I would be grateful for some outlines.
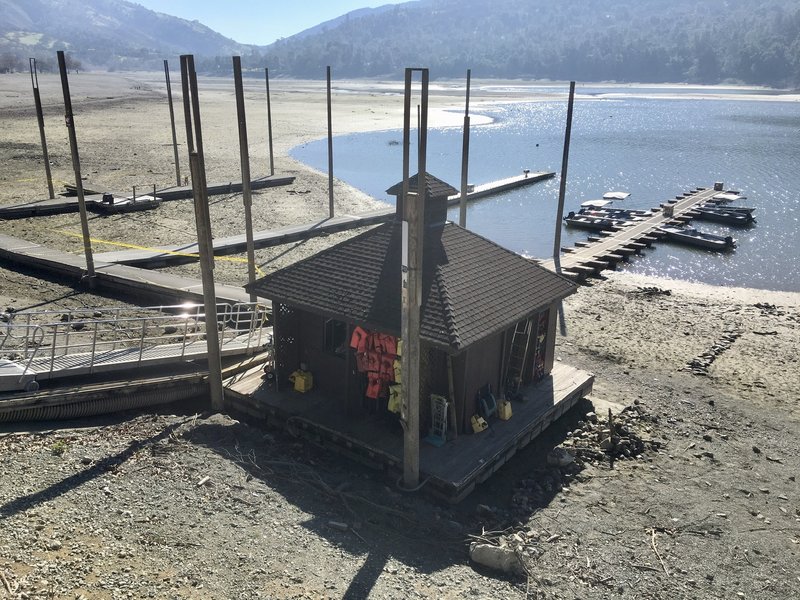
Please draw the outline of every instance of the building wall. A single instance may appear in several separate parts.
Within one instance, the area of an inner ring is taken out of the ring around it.
[[[295,368],[299,368],[300,363],[305,363],[314,376],[314,387],[323,394],[339,402],[345,409],[347,396],[347,359],[346,354],[335,354],[324,349],[324,326],[326,319],[319,315],[297,309],[295,323],[297,334],[297,347]]]
[[[459,433],[471,431],[470,418],[478,412],[477,393],[487,383],[491,385],[494,394],[498,395],[501,373],[501,354],[503,334],[499,333],[474,344],[457,356],[453,357],[455,393],[457,397],[456,401],[457,417],[460,424]]]

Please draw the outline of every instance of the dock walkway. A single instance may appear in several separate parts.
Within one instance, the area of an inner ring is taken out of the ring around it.
[[[164,298],[180,302],[186,301],[203,302],[202,282],[195,279],[180,277],[176,275],[95,260],[95,288],[124,293],[127,298]],[[48,272],[77,281],[86,274],[85,257],[48,248],[39,244],[6,235],[0,233],[0,260],[10,263]],[[249,296],[242,287],[216,284],[216,296],[218,301],[230,303],[249,302]]]
[[[75,212],[79,211],[79,204],[77,196],[62,196],[52,199],[47,199],[10,206],[0,206],[0,219],[17,219]],[[170,201],[191,198],[193,194],[192,186],[182,186],[165,188],[156,192],[156,197],[162,201]],[[251,189],[260,189],[291,184],[295,177],[272,177],[257,178],[251,182]],[[208,186],[208,195],[215,195],[240,192],[242,188],[242,182],[231,182],[222,184],[213,184]],[[103,194],[92,190],[85,190],[84,200],[89,209],[102,204]],[[111,192],[115,199],[131,199],[132,197],[121,193]],[[74,186],[66,186],[68,190],[75,190]],[[144,192],[143,196],[147,193],[147,189],[143,188]]]
[[[299,241],[322,235],[378,224],[390,220],[395,215],[395,207],[390,207],[353,215],[344,215],[304,224],[254,232],[254,248],[259,249]],[[186,244],[117,251],[96,254],[96,258],[105,262],[146,267],[156,267],[172,264],[197,260],[198,246],[196,242]],[[475,186],[467,195],[468,202],[542,181],[554,177],[554,172],[535,172],[507,178]],[[234,236],[214,239],[212,243],[215,255],[233,254],[246,251],[247,241],[244,234]],[[458,205],[460,198],[459,194],[448,197],[448,206]]]
[[[590,274],[595,274],[607,268],[612,268],[618,262],[626,259],[628,255],[639,252],[643,247],[651,245],[654,240],[663,236],[657,229],[665,225],[681,224],[691,220],[690,211],[697,205],[707,201],[721,192],[712,188],[698,188],[665,203],[673,206],[673,216],[667,216],[659,209],[654,209],[652,216],[625,226],[616,228],[612,231],[600,232],[600,236],[593,238],[588,242],[582,242],[571,248],[560,256],[561,269],[564,275],[578,279]],[[551,270],[556,269],[552,258],[540,263]]]

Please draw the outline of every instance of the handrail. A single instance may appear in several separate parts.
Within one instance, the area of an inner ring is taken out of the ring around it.
[[[33,363],[48,346],[49,365],[40,364],[35,371],[52,375],[55,371],[73,362],[59,363],[59,358],[76,355],[90,355],[88,369],[92,374],[104,353],[127,348],[138,353],[136,364],[141,367],[145,354],[145,349],[162,345],[172,345],[180,349],[178,358],[184,359],[190,346],[201,342],[205,337],[209,327],[217,326],[219,332],[220,348],[232,341],[241,342],[249,354],[252,348],[261,347],[268,314],[266,306],[258,303],[218,304],[214,320],[207,317],[202,304],[187,304],[140,308],[117,307],[101,309],[104,318],[87,318],[86,313],[98,314],[90,308],[67,311],[22,311],[8,314],[7,322],[0,327],[0,357],[10,357],[25,364],[23,375],[30,375]],[[175,337],[181,337],[179,347]]]

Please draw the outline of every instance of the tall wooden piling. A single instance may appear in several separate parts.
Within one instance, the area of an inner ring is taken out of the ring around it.
[[[266,98],[267,121],[268,139],[269,162],[270,172],[270,176],[274,176],[274,164],[273,141],[272,119],[271,106],[269,76],[269,69],[265,67]]]
[[[467,204],[466,198],[468,191],[468,173],[469,151],[469,132],[470,124],[469,109],[471,70],[467,69],[466,81],[465,110],[463,129],[462,152],[461,177],[461,183],[459,209],[459,225],[466,228]]]
[[[55,198],[48,152],[45,133],[45,126],[38,82],[38,73],[35,58],[29,58],[29,64],[33,93],[43,155],[44,164],[49,195],[50,200]]]
[[[217,321],[216,294],[213,275],[214,261],[204,159],[197,81],[193,55],[181,55],[180,60],[184,111],[193,190],[196,223],[206,323],[206,334],[211,405],[213,410],[222,410],[224,402],[218,326],[212,326],[209,321]]]
[[[555,229],[555,234],[553,252],[553,256],[555,264],[556,272],[560,274],[560,258],[561,236],[562,223],[564,207],[570,144],[574,100],[575,82],[571,81],[570,86],[563,151],[562,158],[562,164]]]
[[[333,176],[333,155],[332,122],[331,82],[331,67],[327,66],[326,72],[327,76],[327,116],[328,138],[328,174],[329,196],[329,217],[334,218],[334,198],[333,187],[334,183]]]
[[[562,166],[559,189],[559,193],[555,227],[553,258],[556,273],[561,274],[560,250],[561,246],[561,234],[565,197],[572,123],[574,101],[575,81],[571,81],[569,94],[564,143],[562,158]],[[562,336],[566,336],[566,322],[563,309],[563,303],[559,302],[558,315],[560,332]]]
[[[178,148],[176,132],[175,119],[171,86],[170,74],[168,64],[168,60],[163,60],[164,66],[167,93],[172,136],[174,160],[176,175],[176,186],[181,187],[181,180]]]
[[[242,79],[241,60],[240,56],[232,56],[233,65],[239,139],[243,197],[245,220],[246,237],[248,264],[248,281],[252,284],[255,280],[256,273],[255,266],[253,231],[251,181],[249,153],[244,96]],[[250,291],[250,300],[255,303],[257,298],[255,293]]]
[[[401,420],[404,432],[403,484],[408,491],[419,486],[419,452],[420,434],[419,430],[420,344],[420,333],[424,231],[423,220],[427,182],[426,165],[429,70],[406,68],[405,75],[403,140],[402,233],[401,272],[401,335],[404,346],[401,358],[403,375]],[[409,193],[410,133],[412,76],[414,71],[421,71],[421,102],[418,153],[417,193]]]
[[[88,277],[91,285],[95,273],[87,213],[81,174],[80,161],[76,136],[66,64],[64,51],[57,51],[58,60],[65,108],[65,122],[68,130],[71,153],[77,193],[85,257]]]

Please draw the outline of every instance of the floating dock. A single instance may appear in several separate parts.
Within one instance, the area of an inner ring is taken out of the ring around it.
[[[342,231],[382,223],[394,217],[395,208],[372,211],[358,215],[344,215],[311,223],[288,226],[271,230],[258,231],[253,234],[254,247],[257,249],[275,246]],[[95,258],[104,262],[145,267],[156,267],[173,264],[197,261],[199,249],[197,242],[187,244],[108,252],[95,254]],[[245,252],[247,247],[247,240],[244,234],[223,238],[216,238],[212,240],[215,255],[222,255]]]
[[[96,289],[103,289],[123,294],[129,299],[140,298],[146,301],[165,299],[168,303],[191,302],[203,302],[202,281],[128,266],[99,261],[95,261],[95,278],[93,283]],[[0,233],[0,260],[53,274],[78,281],[87,274],[85,257],[48,248],[39,244],[6,235]],[[216,295],[218,302],[234,303],[249,302],[249,296],[242,287],[216,284]]]
[[[630,255],[637,254],[665,235],[658,228],[665,225],[680,225],[691,221],[693,208],[711,199],[722,192],[711,188],[697,188],[664,203],[661,207],[651,209],[651,216],[624,226],[618,226],[589,237],[587,242],[578,242],[573,248],[563,248],[560,263],[562,275],[578,280],[597,274],[606,269],[614,269],[618,262],[626,261]],[[544,266],[555,271],[555,265],[553,259],[540,262]]]
[[[471,190],[467,194],[467,200],[472,201],[529,185],[555,177],[555,172],[533,172],[527,171],[520,175],[490,182],[489,183],[471,186]],[[458,203],[460,199],[460,194],[456,194],[448,197],[448,204],[452,206]]]
[[[393,218],[396,212],[394,207],[366,212],[356,215],[344,215],[304,224],[254,232],[253,237],[255,249],[271,247],[347,230],[383,223]],[[145,267],[149,268],[198,260],[198,244],[193,242],[187,244],[118,251],[97,254],[95,258],[107,262]],[[475,186],[467,195],[468,202],[532,184],[554,177],[555,173],[551,172],[528,173]],[[214,255],[222,255],[245,252],[247,245],[246,235],[242,234],[234,236],[213,239]],[[448,198],[448,205],[453,206],[460,202],[460,195],[454,195]]]
[[[0,207],[0,219],[17,219],[75,212],[79,211],[79,202],[77,196],[69,195],[52,199],[48,199],[11,206]],[[191,185],[180,187],[171,187],[156,191],[156,197],[161,201],[168,201],[191,198],[193,194]],[[255,190],[291,184],[295,177],[265,177],[251,181],[251,189]],[[91,190],[85,190],[84,199],[88,209],[103,213],[108,212],[103,210],[103,193]],[[208,195],[216,195],[241,192],[242,188],[242,182],[232,182],[225,184],[215,184],[208,186]],[[117,199],[130,199],[133,197],[118,193],[111,193]],[[65,186],[68,192],[75,190],[75,186]]]
[[[489,429],[477,434],[461,435],[439,447],[424,442],[420,443],[420,481],[427,481],[428,491],[451,502],[458,502],[494,473],[520,449],[528,444],[581,399],[591,393],[595,376],[561,363],[556,363],[550,375],[539,382],[523,390],[524,400],[514,402],[512,419],[505,421],[492,418]],[[280,425],[316,444],[377,468],[384,469],[396,474],[402,473],[403,457],[403,437],[399,424],[385,415],[346,415],[336,403],[311,391],[304,393],[272,389],[263,378],[263,369],[249,370],[225,381],[225,402],[229,409]]]

